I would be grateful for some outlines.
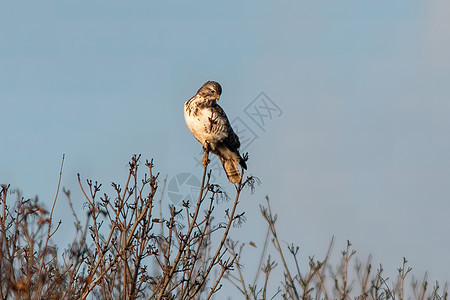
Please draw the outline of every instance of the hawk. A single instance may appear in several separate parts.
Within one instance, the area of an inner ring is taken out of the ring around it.
[[[212,81],[208,81],[203,85],[191,99],[185,102],[184,109],[185,120],[188,127],[194,136],[202,145],[205,152],[203,159],[203,165],[206,166],[208,153],[211,152],[219,157],[228,178],[231,183],[238,183],[242,178],[237,166],[240,165],[245,169],[247,168],[245,161],[239,153],[240,142],[238,137],[232,128],[225,112],[217,103],[217,101],[222,93],[222,89],[219,83]]]

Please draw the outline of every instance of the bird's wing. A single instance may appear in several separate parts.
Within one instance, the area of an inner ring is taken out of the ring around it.
[[[224,141],[224,142],[231,150],[236,151],[240,148],[240,143],[239,139],[237,135],[233,130],[230,124],[229,124],[228,128],[229,128],[228,136],[227,137]]]
[[[217,142],[223,142],[229,138],[231,126],[227,117],[224,111],[219,105],[211,106],[211,113],[208,117],[207,124],[207,129],[215,138],[213,139]]]
[[[230,150],[235,151],[240,147],[240,142],[238,137],[234,131],[230,123],[228,118],[223,110],[220,106],[218,106],[217,113],[220,117],[219,118],[221,121],[221,130],[223,130],[226,137],[223,141],[230,149]]]

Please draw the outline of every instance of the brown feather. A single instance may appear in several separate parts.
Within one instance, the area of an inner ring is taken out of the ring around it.
[[[241,175],[238,169],[234,160],[226,160],[221,157],[221,161],[226,174],[230,182],[234,184],[237,183],[241,180]]]

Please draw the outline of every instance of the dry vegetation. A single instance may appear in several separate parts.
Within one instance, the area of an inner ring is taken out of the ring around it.
[[[299,247],[292,244],[283,248],[280,243],[275,224],[278,216],[273,214],[270,205],[269,198],[266,196],[267,206],[260,206],[261,212],[268,225],[266,239],[262,252],[259,267],[252,282],[248,283],[240,269],[240,257],[246,245],[244,244],[229,242],[230,252],[239,254],[235,262],[237,273],[229,272],[226,277],[242,294],[244,299],[375,299],[379,300],[390,299],[448,299],[448,287],[446,282],[442,288],[437,281],[430,289],[426,276],[420,282],[412,276],[410,287],[405,287],[407,276],[412,269],[407,266],[407,261],[403,257],[403,261],[392,281],[385,273],[381,264],[375,271],[371,263],[371,256],[365,264],[354,258],[356,251],[351,248],[351,243],[347,241],[346,249],[341,252],[340,262],[336,265],[331,265],[329,261],[333,246],[334,237],[331,241],[327,253],[323,259],[317,260],[313,257],[308,257],[309,263],[305,270],[301,270],[299,260]],[[276,267],[282,268],[283,278],[271,278],[273,271]],[[273,259],[267,252],[271,241],[277,259]],[[269,293],[269,285],[279,286],[275,292]],[[357,278],[356,284],[351,278]],[[264,274],[260,280],[259,273]],[[354,264],[354,268],[349,267]]]
[[[78,180],[88,208],[82,217],[72,208],[76,229],[73,243],[61,254],[51,239],[60,226],[53,223],[53,209],[58,198],[57,192],[50,213],[35,199],[25,199],[16,190],[17,200],[12,204],[10,186],[3,184],[0,194],[1,203],[0,238],[0,299],[225,299],[229,291],[221,289],[223,283],[228,282],[235,286],[245,299],[405,299],[407,295],[415,299],[447,299],[447,286],[439,287],[437,282],[430,288],[425,278],[421,283],[412,279],[412,286],[405,287],[405,280],[411,271],[404,258],[403,265],[398,269],[397,280],[387,280],[380,265],[375,271],[369,261],[365,264],[356,262],[356,269],[348,268],[355,254],[349,242],[342,254],[341,264],[332,267],[329,262],[333,241],[325,258],[321,260],[309,259],[309,269],[300,270],[298,259],[300,248],[293,245],[284,247],[280,244],[276,227],[277,216],[272,213],[268,199],[266,206],[261,206],[261,212],[268,225],[266,241],[262,250],[260,264],[252,282],[248,282],[249,270],[243,271],[241,255],[246,245],[230,239],[232,227],[244,221],[244,213],[237,210],[242,190],[246,187],[254,188],[255,180],[251,175],[235,186],[235,193],[230,198],[225,210],[218,209],[218,204],[228,197],[217,184],[210,182],[211,177],[207,167],[204,168],[198,198],[185,202],[180,207],[160,205],[165,185],[159,192],[159,174],[155,174],[152,160],[141,167],[139,156],[134,156],[129,164],[129,171],[122,186],[113,182],[111,195],[100,192],[102,185],[91,180]],[[282,268],[284,276],[278,279],[274,274],[274,268]],[[63,188],[64,194],[72,207],[71,193]],[[358,279],[356,284],[348,278],[351,273]],[[268,254],[271,246],[276,258]]]

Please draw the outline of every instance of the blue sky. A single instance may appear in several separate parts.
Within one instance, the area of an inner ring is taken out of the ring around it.
[[[448,252],[450,248],[448,229],[450,225],[450,103],[448,99],[450,71],[450,5],[444,0],[437,1],[296,1],[244,3],[238,2],[175,2],[170,5],[157,2],[135,1],[128,3],[122,1],[32,2],[3,1],[0,5],[0,126],[2,133],[0,152],[0,181],[21,189],[26,197],[38,195],[49,207],[54,196],[62,154],[66,154],[62,185],[70,189],[81,212],[83,200],[76,181],[76,174],[103,182],[107,193],[110,181],[122,182],[126,174],[126,163],[133,153],[141,153],[145,159],[154,158],[157,170],[169,178],[184,172],[201,175],[193,157],[200,157],[200,146],[185,127],[182,106],[207,79],[222,83],[223,93],[220,102],[231,120],[238,117],[259,137],[246,149],[250,154],[249,171],[263,181],[254,195],[246,194],[241,207],[247,214],[247,223],[234,234],[243,241],[262,239],[265,231],[258,207],[268,193],[279,216],[278,224],[283,240],[299,244],[305,256],[325,253],[330,237],[336,236],[336,252],[344,247],[347,239],[351,240],[362,260],[371,252],[376,263],[382,262],[393,277],[404,256],[409,260],[415,275],[420,278],[427,269],[430,281],[450,279]],[[282,111],[281,116],[274,116],[262,130],[244,112],[263,91]],[[72,221],[62,196],[57,204],[57,215],[64,220],[62,233],[58,237],[63,245],[68,244]]]

